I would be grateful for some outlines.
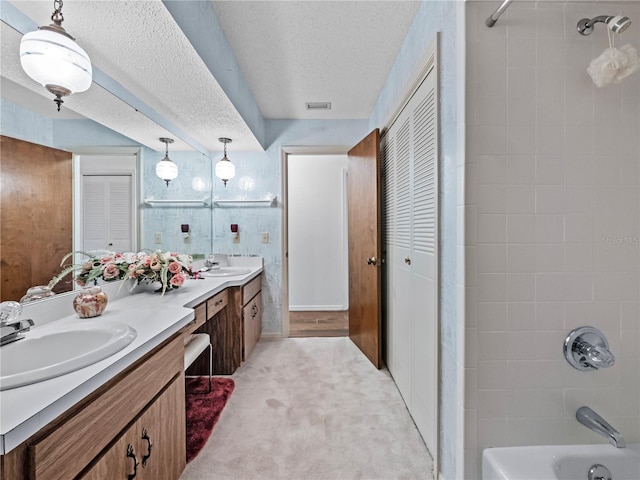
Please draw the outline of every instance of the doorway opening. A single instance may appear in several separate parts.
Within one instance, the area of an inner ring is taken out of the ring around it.
[[[348,243],[346,173],[348,161],[346,153],[350,147],[283,147],[282,153],[283,205],[283,246],[282,337],[348,336]]]

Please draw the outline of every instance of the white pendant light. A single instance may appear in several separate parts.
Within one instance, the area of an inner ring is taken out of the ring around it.
[[[169,182],[177,178],[178,174],[178,168],[176,164],[172,161],[170,159],[168,155],[168,145],[174,142],[174,140],[170,138],[166,138],[162,137],[164,138],[159,138],[160,141],[166,144],[166,150],[165,157],[161,161],[156,164],[156,175],[160,178],[166,182],[167,187],[169,186]]]
[[[228,180],[232,179],[235,175],[235,167],[227,157],[226,149],[227,143],[231,143],[233,141],[228,138],[219,138],[219,141],[224,144],[224,155],[222,159],[216,163],[215,168],[215,175],[223,181],[225,187]]]
[[[57,97],[53,100],[58,106],[58,112],[63,101],[61,97],[76,93],[85,91],[90,87],[92,80],[92,69],[91,62],[86,52],[74,42],[74,38],[65,31],[61,24],[64,20],[62,13],[63,0],[54,0],[54,11],[51,17],[52,24],[48,26],[42,26],[37,30],[26,34],[22,37],[20,45],[20,59],[23,70],[33,79],[42,85],[50,92]]]

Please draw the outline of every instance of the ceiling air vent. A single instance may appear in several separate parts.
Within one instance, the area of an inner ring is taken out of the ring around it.
[[[331,108],[331,102],[307,102],[308,103],[305,103],[307,111],[308,110],[330,110]]]

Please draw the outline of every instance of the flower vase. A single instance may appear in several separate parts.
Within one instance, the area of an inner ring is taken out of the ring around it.
[[[90,318],[100,316],[104,311],[107,304],[107,295],[98,286],[84,287],[75,297],[73,301],[73,307],[77,314],[81,318]]]

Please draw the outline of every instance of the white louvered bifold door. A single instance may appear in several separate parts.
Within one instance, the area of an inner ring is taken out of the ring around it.
[[[412,287],[412,352],[411,405],[415,422],[431,452],[435,451],[437,431],[437,375],[438,319],[437,207],[438,203],[437,176],[438,146],[436,84],[434,75],[429,75],[410,103],[413,129],[412,186],[412,242],[411,247]]]
[[[133,193],[132,176],[128,175],[107,176],[101,175],[82,175],[82,225],[83,251],[100,250],[107,250],[119,252],[133,251],[133,228],[132,211]]]
[[[383,137],[381,150],[383,155],[382,175],[384,180],[383,209],[383,227],[387,255],[385,267],[385,311],[387,338],[387,365],[430,452],[437,452],[438,378],[438,302],[439,296],[438,271],[438,111],[437,75],[434,56],[429,72]]]
[[[382,210],[381,214],[383,239],[382,250],[386,262],[383,266],[382,274],[383,302],[383,337],[386,345],[385,360],[389,369],[396,371],[395,365],[391,365],[395,360],[396,356],[394,350],[394,334],[393,327],[395,323],[393,312],[389,307],[392,303],[395,281],[392,268],[387,268],[395,263],[394,249],[396,236],[396,208],[395,139],[382,136],[380,149],[381,155],[381,198]]]

